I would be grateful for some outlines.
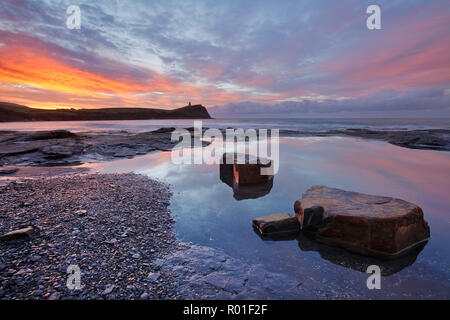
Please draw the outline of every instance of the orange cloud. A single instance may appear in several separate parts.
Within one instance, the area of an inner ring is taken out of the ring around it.
[[[100,107],[156,107],[169,108],[185,104],[189,100],[208,105],[236,101],[239,97],[231,93],[209,86],[199,87],[168,78],[150,70],[140,70],[141,76],[137,78],[121,75],[123,69],[127,75],[132,73],[133,69],[127,65],[113,62],[118,71],[113,78],[88,70],[89,65],[85,68],[73,66],[63,60],[61,56],[52,51],[43,43],[33,39],[20,36],[0,47],[0,84],[4,84],[0,88],[1,99],[6,101],[20,103],[39,108],[72,107],[85,107],[89,108]],[[142,74],[148,74],[148,78],[143,78]]]
[[[136,83],[112,80],[90,72],[77,69],[58,61],[54,58],[52,58],[50,52],[45,53],[35,51],[31,48],[18,46],[6,46],[0,49],[0,58],[1,62],[0,77],[0,81],[4,83],[11,83],[29,85],[67,93],[82,94],[89,96],[99,96],[99,92],[110,93],[116,93],[120,94],[134,92],[144,92],[147,88]]]

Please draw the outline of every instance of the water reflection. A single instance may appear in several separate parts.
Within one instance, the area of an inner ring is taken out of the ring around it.
[[[262,180],[255,184],[250,185],[240,184],[238,182],[233,171],[233,164],[223,163],[219,165],[219,170],[220,180],[233,189],[233,196],[236,200],[255,199],[262,197],[270,193],[273,186],[273,181],[274,177],[272,176]],[[224,154],[224,158],[227,156]]]
[[[382,277],[383,276],[389,276],[396,273],[413,264],[416,260],[419,254],[424,248],[427,243],[427,241],[419,245],[412,251],[407,254],[392,260],[383,260],[367,256],[352,253],[344,249],[323,244],[317,241],[311,236],[303,233],[297,234],[292,234],[284,236],[271,237],[263,236],[258,231],[254,229],[254,232],[264,241],[297,241],[300,250],[306,252],[318,252],[321,258],[336,265],[355,270],[361,272],[366,273],[367,268],[372,265],[376,265],[380,267]]]
[[[340,248],[325,245],[314,240],[307,236],[301,234],[297,239],[299,248],[303,251],[314,251],[319,253],[320,257],[334,264],[355,270],[365,273],[367,269],[370,265],[376,265],[380,267],[382,276],[388,276],[396,273],[411,265],[416,261],[417,257],[426,245],[426,242],[415,248],[412,252],[393,260],[382,260],[371,257],[355,254]]]

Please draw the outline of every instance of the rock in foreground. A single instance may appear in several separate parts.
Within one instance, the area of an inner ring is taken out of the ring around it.
[[[301,201],[303,208],[309,208],[315,206],[320,206],[324,208],[324,226],[317,231],[316,239],[324,244],[342,247],[350,251],[381,258],[394,258],[406,253],[429,238],[430,234],[429,226],[423,217],[422,209],[416,205],[403,200],[387,197],[369,195],[321,186],[312,186],[303,196]]]
[[[289,214],[283,213],[278,214],[274,214],[261,217],[253,219],[253,224],[254,228],[258,231],[260,235],[273,237],[279,236],[283,236],[287,234],[294,234],[300,232],[300,225],[297,220],[295,216]]]

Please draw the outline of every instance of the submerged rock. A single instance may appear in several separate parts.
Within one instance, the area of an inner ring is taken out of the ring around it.
[[[300,225],[298,222],[296,217],[290,214],[282,213],[278,214],[274,214],[256,218],[252,221],[254,228],[258,231],[260,235],[265,237],[269,236],[270,237],[285,236],[288,234],[297,234],[300,230]]]
[[[408,252],[428,239],[430,235],[429,227],[423,216],[422,209],[416,205],[400,199],[370,195],[321,186],[313,186],[302,196],[301,203],[304,208],[311,208],[315,206],[324,207],[323,220],[318,229],[316,239],[324,244],[342,247],[353,252],[383,258],[395,258]]]

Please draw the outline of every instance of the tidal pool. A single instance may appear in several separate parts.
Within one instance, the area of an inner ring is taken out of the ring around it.
[[[303,285],[338,293],[342,297],[384,298],[427,298],[450,299],[450,195],[450,152],[405,149],[383,142],[341,137],[309,138],[280,138],[280,167],[269,189],[248,199],[244,196],[234,197],[232,188],[219,179],[219,165],[172,164],[170,152],[159,152],[135,158],[104,163],[83,165],[100,172],[137,172],[168,182],[173,186],[171,209],[176,221],[175,227],[178,237],[183,241],[221,249],[229,255],[251,264],[263,264],[268,271],[287,274],[298,279]],[[385,262],[348,253],[342,249],[330,248],[303,237],[281,241],[263,241],[253,230],[251,223],[253,218],[274,213],[293,213],[293,203],[312,185],[324,185],[364,193],[396,197],[415,203],[422,208],[431,230],[431,238],[422,250],[395,261]],[[371,263],[381,265],[383,272],[380,290],[369,290],[365,284],[369,275],[364,271]]]

